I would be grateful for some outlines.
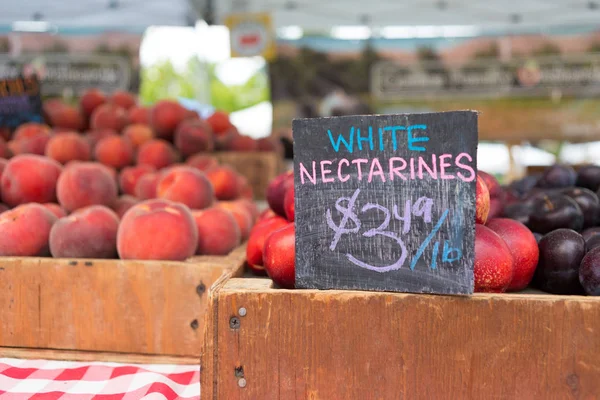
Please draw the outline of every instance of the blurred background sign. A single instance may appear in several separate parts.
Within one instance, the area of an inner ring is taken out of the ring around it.
[[[272,24],[271,15],[268,13],[243,13],[239,14],[231,14],[225,18],[225,24],[228,28],[230,32],[231,57],[244,57],[261,56],[267,60],[272,60],[276,54],[276,47],[275,36]]]

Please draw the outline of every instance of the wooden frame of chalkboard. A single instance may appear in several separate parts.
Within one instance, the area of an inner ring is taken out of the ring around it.
[[[478,134],[477,129],[477,111],[455,111],[455,112],[301,119],[293,120],[296,228],[296,288],[349,289],[424,293],[469,294],[473,292],[475,197]]]

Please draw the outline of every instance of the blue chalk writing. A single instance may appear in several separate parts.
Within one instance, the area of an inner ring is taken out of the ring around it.
[[[430,137],[413,137],[412,131],[417,129],[422,130],[426,130],[428,126],[424,125],[412,125],[407,128],[408,134],[408,149],[410,150],[417,151],[421,152],[426,151],[425,147],[419,146],[413,146],[413,143],[418,142],[428,142]]]
[[[340,145],[342,142],[350,154],[351,153],[353,152],[354,129],[354,127],[350,127],[350,133],[349,142],[347,141],[345,137],[341,134],[338,135],[337,141],[338,142],[334,141],[333,135],[329,129],[328,131],[328,135],[331,142],[333,148],[336,153],[339,152]]]

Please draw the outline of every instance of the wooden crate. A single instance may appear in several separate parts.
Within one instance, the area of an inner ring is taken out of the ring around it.
[[[241,274],[245,255],[245,247],[240,247],[226,257],[195,257],[185,262],[57,259],[49,258],[0,258],[0,356],[27,358],[34,357],[57,359],[87,360],[91,359],[136,362],[171,362],[196,364],[201,352],[208,292],[212,285],[222,277]]]
[[[478,294],[468,297],[382,293],[347,291],[289,290],[273,289],[268,279],[237,279],[220,284],[210,300],[212,313],[207,315],[207,337],[202,358],[202,398],[206,400],[256,399],[437,399],[596,399],[600,397],[600,298],[538,294]]]
[[[255,198],[259,200],[265,199],[268,184],[279,174],[283,172],[284,164],[282,159],[278,154],[270,152],[218,152],[213,154],[221,164],[229,164],[241,174],[247,178],[253,189]]]

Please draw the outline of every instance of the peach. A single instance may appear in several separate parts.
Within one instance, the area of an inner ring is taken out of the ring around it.
[[[181,203],[177,203],[162,199],[143,201],[128,210],[122,218],[117,235],[117,247],[120,258],[127,259],[164,260],[182,261],[194,255],[198,244],[198,229],[189,208]]]
[[[260,214],[257,205],[252,201],[248,199],[239,199],[232,202],[242,206],[249,212],[252,218],[253,223],[256,222]],[[223,203],[227,203],[225,202],[220,202]]]
[[[133,162],[134,155],[134,151],[133,147],[128,139],[120,136],[111,136],[102,139],[98,142],[94,150],[95,159],[104,165],[117,169],[121,169],[129,165]]]
[[[140,178],[144,175],[156,171],[153,166],[147,165],[139,165],[137,166],[125,167],[121,172],[118,180],[119,186],[122,192],[130,195],[134,195],[136,185]]]
[[[228,116],[225,112],[219,111],[215,111],[211,116],[206,119],[206,122],[210,125],[212,130],[216,135],[220,135],[227,131],[231,127],[231,123]]]
[[[6,205],[2,203],[0,203],[0,214],[4,212],[9,210],[10,208]]]
[[[276,216],[278,215],[271,209],[269,208],[265,208],[259,215],[257,221],[259,222],[266,219]]]
[[[0,177],[1,177],[3,172],[9,161],[10,160],[8,160],[4,158],[0,158]]]
[[[128,121],[126,110],[114,104],[106,103],[95,109],[91,116],[90,124],[93,130],[109,129],[114,131],[119,132],[127,125]]]
[[[481,224],[485,224],[488,218],[489,213],[490,209],[490,195],[484,179],[478,174],[476,182],[476,223]]]
[[[238,175],[230,166],[223,166],[212,169],[206,172],[207,177],[213,185],[216,197],[220,200],[230,200],[238,198],[240,196],[241,188],[239,184]]]
[[[41,205],[45,207],[45,208],[58,218],[62,218],[67,216],[68,215],[67,211],[58,204],[56,203],[46,203]]]
[[[53,257],[62,258],[117,258],[116,239],[119,223],[119,219],[114,211],[104,206],[90,206],[79,210],[66,217],[59,219],[53,226],[50,232],[49,241],[50,251]]]
[[[118,91],[113,92],[109,100],[112,103],[126,110],[130,109],[136,105],[137,101],[134,95],[128,92],[120,90],[116,90]]]
[[[121,195],[115,202],[112,206],[112,208],[118,216],[121,219],[125,213],[139,202],[138,199],[130,195]]]
[[[52,202],[56,200],[56,188],[58,180],[62,170],[61,166],[55,161],[48,158],[36,155],[20,155],[11,159],[6,166],[3,172],[0,180],[0,184],[3,202],[12,207],[26,203],[34,202],[41,203]]]
[[[91,156],[91,148],[89,142],[77,133],[72,132],[68,133],[63,133],[55,135],[47,143],[45,152],[46,156],[62,164],[75,160],[84,161],[88,161]]]
[[[83,93],[80,99],[80,105],[81,109],[85,115],[89,118],[95,109],[106,102],[106,95],[100,90],[95,88],[87,90]]]
[[[118,133],[111,129],[102,129],[96,130],[88,131],[85,135],[86,140],[88,141],[90,145],[92,150],[93,150],[99,141],[107,137],[114,136],[118,135]]]
[[[8,146],[8,145],[4,139],[0,137],[0,157],[5,158],[9,158],[12,156],[12,152]]]
[[[67,129],[73,131],[79,131],[85,127],[85,121],[83,116],[79,109],[73,106],[62,104],[51,116],[50,121],[50,125],[56,128],[62,128]]]
[[[290,186],[294,186],[294,179],[293,172],[290,171],[282,174],[276,177],[268,186],[266,195],[268,204],[275,213],[281,216],[286,216],[285,212],[284,203],[284,198],[287,191]]]
[[[151,108],[150,115],[150,119],[151,125],[155,132],[157,137],[171,139],[177,127],[187,116],[187,110],[177,102],[172,100],[160,100]]]
[[[161,169],[175,163],[180,159],[178,154],[171,144],[164,140],[160,139],[153,139],[146,142],[139,148],[137,156],[137,165],[150,165],[157,169]]]
[[[59,111],[64,104],[62,100],[58,98],[51,98],[43,101],[42,106],[42,112],[45,120],[49,123],[57,112]]]
[[[275,152],[279,154],[283,151],[281,142],[276,139],[272,137],[262,138],[257,140],[257,150],[265,152]]]
[[[103,205],[108,206],[112,205],[117,198],[118,191],[115,179],[111,174],[108,169],[100,164],[91,162],[73,162],[66,166],[57,183],[57,195],[60,205],[70,212],[91,205]]]
[[[131,124],[140,124],[149,125],[150,121],[150,109],[146,107],[140,106],[132,106],[128,111],[128,119]]]
[[[158,182],[161,177],[160,173],[146,173],[139,178],[135,186],[134,191],[134,196],[142,200],[152,199],[156,197],[157,188]]]
[[[219,134],[215,134],[214,140],[215,142],[215,150],[220,151],[229,151],[229,143],[240,135],[235,127],[232,127]]]
[[[284,206],[285,214],[288,220],[288,221],[293,222],[295,218],[295,200],[294,187],[293,185],[288,188],[284,197]]]
[[[268,236],[277,230],[288,225],[288,221],[284,218],[277,216],[273,216],[258,223],[253,227],[250,233],[246,250],[246,261],[252,272],[261,275],[265,274],[263,259],[264,244]]]
[[[210,182],[203,173],[191,167],[186,166],[170,168],[162,174],[157,186],[156,193],[158,198],[160,198],[182,203],[193,209],[203,209],[211,206],[214,200],[214,192]]]
[[[186,120],[179,124],[175,132],[175,137],[174,142],[176,147],[185,158],[201,152],[211,152],[214,148],[213,135],[210,126],[204,122],[199,120]]]
[[[20,140],[34,137],[41,133],[46,133],[44,134],[51,135],[51,129],[47,125],[33,122],[29,122],[21,125],[16,129],[13,135],[13,140]]]
[[[218,166],[219,164],[216,158],[207,155],[201,154],[197,154],[187,159],[186,164],[202,171],[207,171]]]
[[[21,205],[11,210],[3,212],[0,216],[0,252],[0,256],[15,256],[22,257],[45,256],[49,255],[49,249],[48,244],[50,231],[57,218],[49,211],[40,204],[31,203]]]
[[[196,252],[199,255],[227,255],[241,243],[241,233],[236,221],[232,213],[222,208],[214,207],[203,210],[199,210],[191,211],[198,229],[198,246]]]
[[[148,125],[142,124],[133,124],[128,126],[127,126],[123,132],[123,136],[127,138],[131,143],[134,149],[137,150],[141,145],[150,140],[153,139],[154,135],[151,129]]]
[[[270,278],[278,285],[283,288],[294,288],[295,284],[295,223],[289,223],[288,225],[274,232],[268,236],[265,242],[263,258],[265,268]]]
[[[254,198],[254,190],[252,186],[246,177],[240,174],[238,174],[238,183],[240,187],[240,197],[244,199],[251,200]]]
[[[28,124],[21,125],[15,132],[13,140],[8,143],[8,147],[11,152],[16,155],[19,154],[31,154],[44,155],[46,146],[51,136],[51,129],[45,125],[34,123],[26,123]]]
[[[227,210],[233,214],[234,218],[240,229],[242,240],[243,242],[248,238],[253,225],[253,218],[251,213],[246,206],[237,202],[218,202],[217,206]]]
[[[227,150],[231,151],[242,152],[250,152],[258,150],[257,142],[252,138],[247,136],[239,135],[232,138],[227,144]]]

